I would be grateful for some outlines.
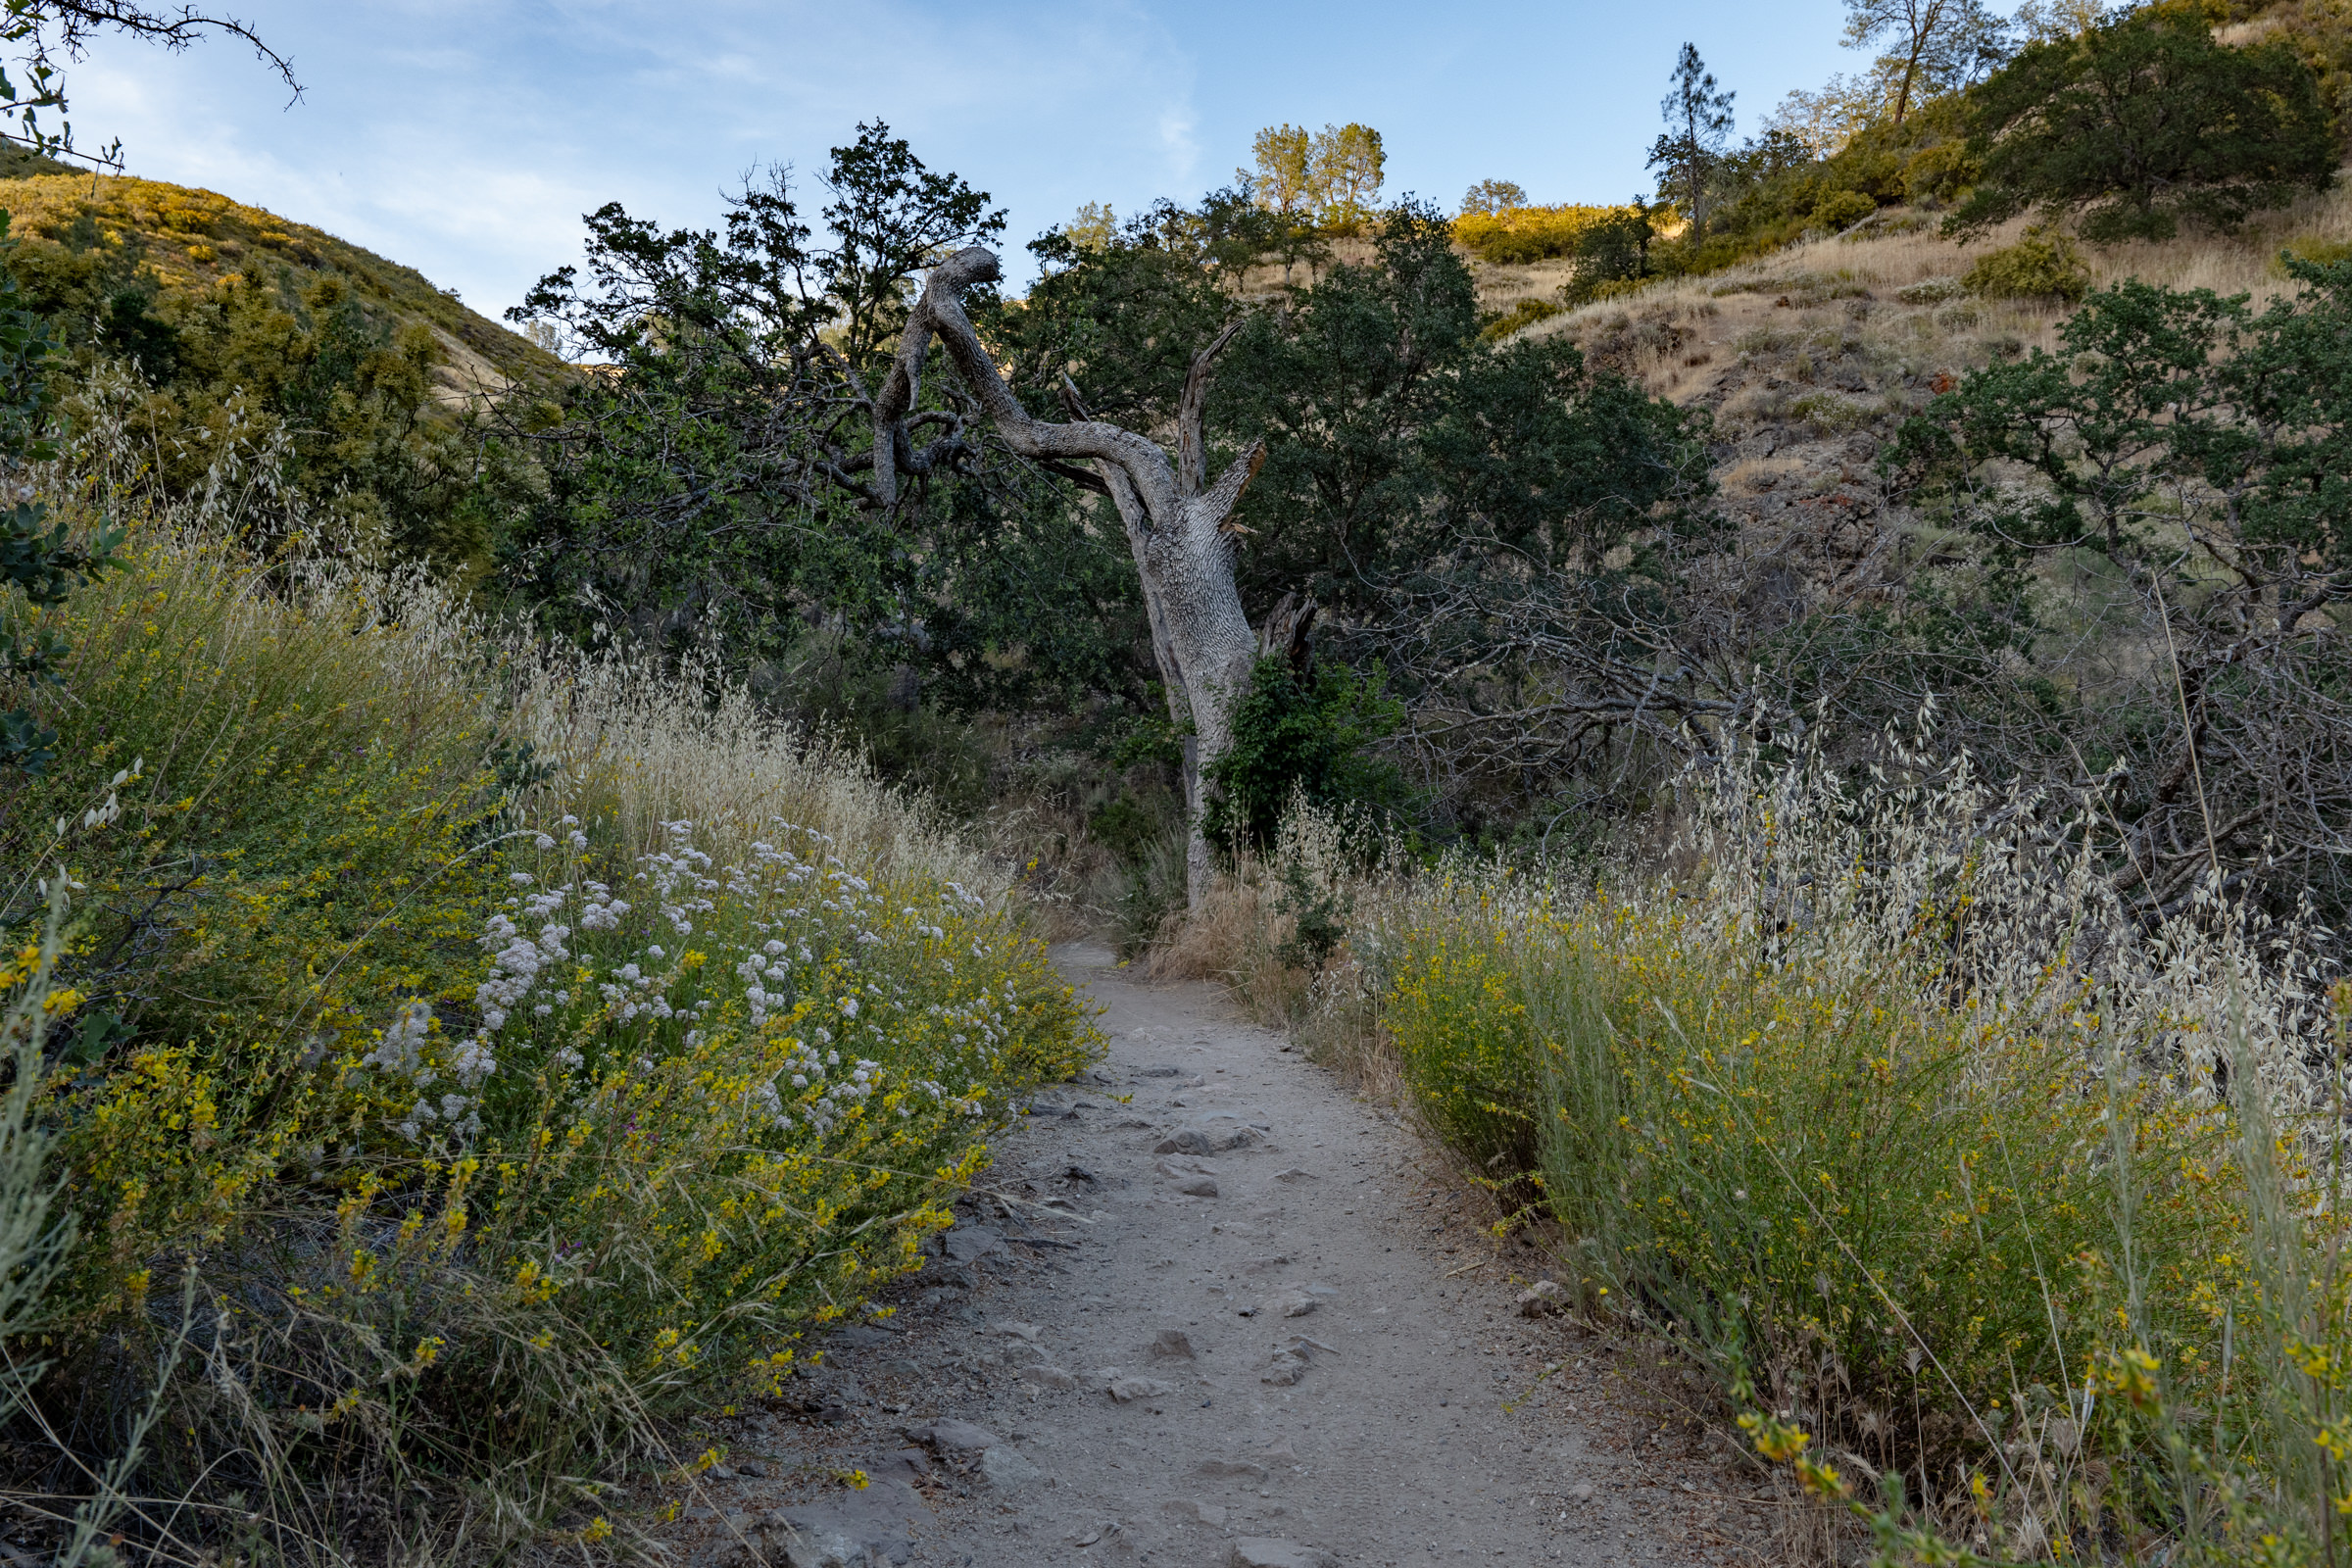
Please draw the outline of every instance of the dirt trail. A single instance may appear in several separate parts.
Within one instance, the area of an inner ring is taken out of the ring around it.
[[[729,1452],[680,1528],[689,1562],[907,1563],[978,1568],[1132,1561],[1176,1565],[1416,1565],[1497,1559],[1593,1564],[1754,1561],[1755,1521],[1725,1494],[1746,1491],[1684,1431],[1659,1434],[1601,1390],[1632,1350],[1513,1310],[1536,1257],[1500,1258],[1417,1137],[1264,1031],[1236,1021],[1213,987],[1131,984],[1101,948],[1060,949],[1064,971],[1105,1006],[1110,1058],[1088,1082],[1042,1093],[933,1263],[894,1292],[895,1316],[835,1335],[823,1368],[794,1381],[795,1398],[719,1430]],[[855,1465],[872,1478],[862,1491],[821,1479]]]

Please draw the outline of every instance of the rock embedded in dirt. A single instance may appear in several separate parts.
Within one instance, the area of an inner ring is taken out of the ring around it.
[[[1223,1506],[1192,1499],[1169,1499],[1163,1505],[1164,1510],[1179,1519],[1219,1528],[1223,1527],[1229,1511]]]
[[[1105,1370],[1102,1375],[1105,1380],[1106,1392],[1115,1402],[1126,1403],[1139,1399],[1164,1396],[1173,1392],[1173,1385],[1167,1382],[1133,1374],[1123,1374],[1114,1368]]]
[[[1003,1234],[993,1227],[977,1224],[960,1224],[948,1231],[943,1238],[943,1248],[947,1256],[959,1263],[969,1263],[997,1250],[1003,1243]]]
[[[1181,1183],[1177,1190],[1181,1195],[1213,1200],[1221,1195],[1216,1179],[1206,1176],[1196,1176]]]
[[[1558,1282],[1546,1278],[1539,1280],[1517,1296],[1517,1309],[1523,1317],[1538,1318],[1564,1309],[1568,1293]]]
[[[948,1454],[983,1451],[1004,1442],[995,1434],[972,1423],[948,1417],[927,1425],[905,1429],[908,1439]]]
[[[1009,1446],[1002,1445],[983,1450],[978,1463],[979,1473],[991,1488],[1001,1493],[1014,1492],[1043,1481],[1046,1477],[1041,1469]]]
[[[752,1535],[769,1564],[781,1562],[792,1568],[865,1568],[870,1563],[906,1564],[912,1551],[909,1522],[928,1519],[929,1511],[917,1494],[905,1481],[879,1478],[860,1491],[773,1511],[762,1517]],[[735,1560],[747,1563],[760,1560],[746,1552]]]
[[[1183,1330],[1163,1329],[1154,1337],[1150,1352],[1155,1357],[1193,1359],[1196,1353],[1187,1334]]]
[[[1339,1559],[1330,1552],[1284,1539],[1264,1538],[1242,1538],[1233,1543],[1228,1561],[1232,1568],[1339,1568]]]
[[[1074,1388],[1077,1383],[1076,1377],[1065,1369],[1046,1363],[1040,1362],[1023,1367],[1016,1375],[1021,1382],[1043,1389],[1063,1390]]]
[[[1303,1181],[1310,1181],[1318,1179],[1311,1173],[1301,1168],[1295,1167],[1276,1173],[1273,1180],[1293,1184]]]
[[[1296,1386],[1309,1366],[1307,1359],[1290,1350],[1277,1350],[1271,1357],[1267,1366],[1261,1374],[1261,1382],[1269,1386],[1282,1387]]]
[[[1031,1323],[1006,1321],[998,1323],[995,1331],[999,1336],[1020,1340],[1032,1345],[1037,1344],[1043,1331],[1039,1325]]]
[[[1232,1113],[1218,1113],[1196,1118],[1179,1127],[1153,1149],[1153,1152],[1161,1154],[1176,1153],[1207,1154],[1242,1148],[1261,1137],[1257,1130]]]
[[[1303,1316],[1314,1312],[1320,1304],[1316,1298],[1303,1291],[1291,1291],[1279,1298],[1277,1304],[1283,1317],[1289,1318]]]

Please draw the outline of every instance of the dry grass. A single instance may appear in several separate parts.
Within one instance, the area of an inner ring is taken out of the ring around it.
[[[1637,294],[1577,309],[1523,329],[1531,337],[1569,336],[1590,351],[1645,323],[1669,329],[1612,360],[1653,394],[1688,404],[1718,391],[1742,340],[1758,333],[1856,328],[1921,364],[1954,370],[2034,347],[2055,348],[2057,324],[2071,309],[2058,302],[1974,300],[1909,307],[1894,298],[1899,290],[1933,279],[1955,278],[1986,252],[2014,243],[2030,220],[2021,218],[1964,243],[1941,238],[1931,221],[1917,228],[1808,242],[1704,276],[1669,280]],[[2278,252],[2291,244],[2352,242],[2352,179],[2257,219],[2233,235],[2188,232],[2174,240],[2083,249],[2095,288],[2132,278],[2167,286],[2250,294],[2257,305],[2297,288],[2277,267]],[[1483,306],[1504,310],[1520,299],[1548,296],[1568,275],[1568,263],[1527,268],[1474,267]]]
[[[747,690],[697,667],[670,674],[641,653],[611,650],[594,654],[519,644],[506,651],[514,697],[510,727],[540,758],[560,763],[568,779],[568,797],[614,826],[632,854],[650,854],[665,842],[664,821],[687,818],[713,855],[743,858],[777,820],[823,827],[844,858],[892,875],[916,871],[980,892],[1002,891],[1005,869],[948,827],[919,798],[891,789],[828,735],[799,730],[762,711]]]
[[[1286,815],[1271,854],[1238,856],[1231,874],[1219,877],[1201,912],[1171,920],[1146,962],[1146,975],[1154,982],[1206,979],[1223,983],[1248,1016],[1268,1027],[1285,1030],[1310,1058],[1338,1072],[1353,1089],[1383,1103],[1408,1106],[1400,1061],[1377,1020],[1376,1000],[1356,956],[1344,939],[1318,961],[1299,951],[1299,902],[1328,901],[1326,911],[1348,922],[1360,894],[1401,875],[1400,852],[1382,844],[1369,857],[1363,830],[1301,805]]]

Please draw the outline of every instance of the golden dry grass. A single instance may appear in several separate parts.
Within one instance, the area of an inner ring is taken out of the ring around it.
[[[1683,342],[1635,351],[1624,366],[1649,392],[1687,402],[1718,386],[1721,366],[1753,333],[1820,330],[1854,318],[1844,299],[1812,300],[1798,283],[1832,281],[1865,291],[1876,306],[1895,306],[1894,293],[1917,282],[1962,275],[1980,256],[2015,241],[2030,220],[2021,218],[1966,242],[1943,239],[1931,221],[1915,230],[1811,241],[1708,275],[1666,281],[1640,293],[1576,309],[1523,329],[1533,338],[1567,335],[1587,345],[1642,320],[1681,326]],[[2278,253],[2292,243],[2352,243],[2352,180],[2339,179],[2335,188],[2260,217],[2232,235],[2190,232],[2169,241],[2082,248],[2094,288],[2132,278],[2160,285],[2251,295],[2257,305],[2297,287],[2278,268]],[[1957,368],[1982,362],[1995,344],[2005,351],[2056,346],[2056,327],[2069,309],[2060,302],[1969,300],[1962,309],[1902,309],[1879,315],[1871,330],[1913,358]],[[1505,310],[1520,299],[1551,297],[1569,274],[1568,263],[1517,268],[1474,266],[1482,306]]]
[[[712,854],[749,859],[753,842],[773,837],[778,821],[817,828],[831,838],[830,853],[887,874],[917,872],[981,893],[1001,891],[1006,878],[974,844],[956,834],[924,800],[884,784],[865,761],[822,734],[801,730],[761,710],[748,690],[691,668],[674,675],[642,657],[612,652],[590,656],[539,646],[509,650],[514,700],[510,724],[536,753],[564,769],[569,800],[613,823],[635,854],[650,854],[665,842],[664,819],[694,820],[698,838]]]

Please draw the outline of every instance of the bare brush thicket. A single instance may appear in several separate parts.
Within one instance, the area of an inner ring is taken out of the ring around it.
[[[2146,539],[2141,550],[2010,548],[2009,523],[2053,497],[2030,466],[1996,457],[1932,497],[1883,456],[1905,423],[1973,369],[2015,364],[2033,346],[2060,347],[2058,302],[1961,298],[1951,276],[1979,250],[1899,232],[1821,245],[1543,322],[1537,334],[1573,333],[1592,359],[1710,415],[1715,494],[1613,556],[1551,573],[1433,564],[1404,613],[1345,635],[1351,656],[1381,659],[1412,716],[1396,747],[1445,811],[1467,823],[1508,822],[1538,802],[1530,834],[1544,846],[1635,830],[1664,780],[1743,741],[1806,746],[1850,771],[1884,760],[1884,734],[1935,700],[1940,743],[2003,785],[2099,790],[2100,818],[2085,828],[2142,922],[2180,914],[2205,877],[2283,917],[2309,899],[2332,926],[2352,897],[2352,660],[2339,582],[2325,566],[2248,569],[2242,506],[2230,487],[2130,452],[2095,456],[2146,480],[2116,499],[2122,527]],[[2142,264],[2174,286],[2249,288],[2256,309],[2303,290],[2256,253],[2336,234],[2348,220],[2341,195],[2307,200],[2247,246],[2168,244],[2096,257],[2095,281],[2112,284]],[[2227,423],[2228,408],[2208,404],[2195,416]]]

